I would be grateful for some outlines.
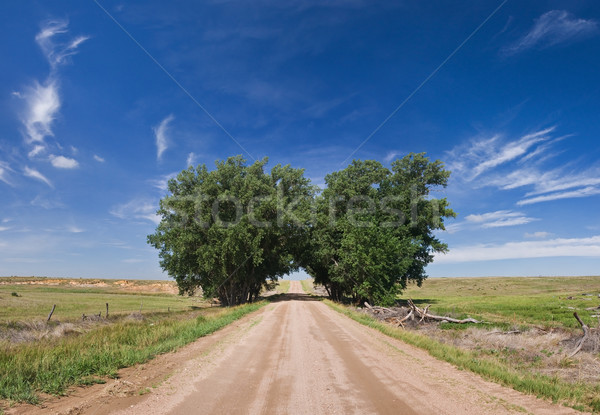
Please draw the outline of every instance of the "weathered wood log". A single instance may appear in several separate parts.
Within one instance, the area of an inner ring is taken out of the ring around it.
[[[421,320],[420,318],[419,323],[423,321],[423,320],[426,316],[430,307],[430,305],[427,305],[423,312],[421,316]]]
[[[504,331],[505,332],[501,331],[495,330],[497,331],[491,331],[485,334],[487,335],[498,334],[507,335],[514,334],[518,334],[522,332],[520,330]]]
[[[411,309],[409,313],[404,317],[401,319],[397,320],[397,325],[403,327],[404,329],[404,325],[403,323],[409,319],[413,314],[413,310]]]
[[[425,310],[419,309],[413,302],[411,298],[408,301],[409,306],[415,311],[415,313],[421,316],[421,322],[425,318],[436,321],[447,322],[459,324],[472,323],[482,323],[477,320],[472,318],[462,319],[455,319],[450,317],[444,316],[439,316],[431,314],[428,311],[429,305]]]
[[[581,349],[583,345],[589,334],[589,327],[584,323],[583,322],[578,315],[577,312],[572,313],[576,319],[579,323],[584,333],[583,337],[580,339],[577,345],[575,350],[568,356],[570,358],[576,355]]]

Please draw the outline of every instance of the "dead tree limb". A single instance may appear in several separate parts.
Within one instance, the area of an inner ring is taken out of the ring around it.
[[[409,319],[413,314],[413,310],[411,309],[409,313],[404,317],[401,319],[397,321],[397,325],[403,327],[404,329],[404,325],[403,323]]]
[[[491,331],[485,334],[487,335],[498,334],[507,335],[514,334],[518,334],[522,332],[519,330],[514,330],[510,331]]]
[[[420,318],[419,323],[423,321],[427,314],[430,307],[430,305],[427,305],[423,312],[421,316],[421,320]]]
[[[577,312],[572,313],[576,319],[579,323],[584,333],[583,337],[580,339],[577,345],[575,350],[568,356],[570,358],[576,355],[581,349],[583,345],[589,334],[589,327],[584,323],[583,322],[578,315]]]
[[[471,323],[481,323],[481,322],[472,318],[462,319],[456,319],[444,316],[439,316],[431,314],[428,311],[429,305],[424,311],[416,306],[410,298],[408,301],[409,306],[415,311],[415,313],[421,317],[421,322],[423,319],[427,319],[437,321],[454,323],[458,324]]]

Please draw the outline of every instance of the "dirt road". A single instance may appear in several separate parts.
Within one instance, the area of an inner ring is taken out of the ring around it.
[[[348,319],[302,293],[300,282],[292,282],[290,292],[285,300],[269,305],[261,311],[176,353],[161,356],[141,369],[133,369],[117,383],[103,387],[102,392],[80,397],[82,404],[69,406],[68,402],[77,396],[47,407],[47,413],[67,413],[73,409],[75,413],[98,414],[112,413],[127,414],[428,414],[497,414],[520,413],[549,414],[582,414],[576,411],[537,399],[483,380],[479,377],[432,358],[426,352],[392,339]],[[161,367],[168,380],[144,389],[143,385],[156,380]],[[132,392],[119,395],[119,384]],[[166,361],[171,365],[168,372],[164,372]]]

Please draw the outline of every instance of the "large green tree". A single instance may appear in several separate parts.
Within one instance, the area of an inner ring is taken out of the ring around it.
[[[205,165],[183,171],[168,183],[168,195],[161,200],[158,213],[162,218],[154,234],[148,236],[148,242],[159,250],[162,268],[175,278],[181,293],[193,293],[199,286],[206,296],[216,296],[225,305],[234,305],[255,300],[265,284],[297,268],[295,258],[299,256],[299,251],[305,249],[311,206],[315,191],[301,169],[278,165],[273,168],[270,173],[265,172],[266,158],[248,166],[241,155],[216,162],[216,169],[209,171]]]
[[[450,174],[439,160],[432,162],[423,154],[410,154],[392,163],[391,170],[386,168],[376,161],[355,161],[345,169],[328,175],[325,179],[327,187],[317,199],[317,218],[310,230],[310,248],[304,251],[299,260],[316,282],[324,285],[334,301],[349,297],[356,302],[368,301],[372,303],[391,304],[410,280],[420,285],[426,277],[425,266],[432,261],[434,252],[445,252],[448,247],[435,236],[434,231],[444,229],[443,218],[456,216],[445,198],[435,199],[430,196],[430,190],[445,188]]]

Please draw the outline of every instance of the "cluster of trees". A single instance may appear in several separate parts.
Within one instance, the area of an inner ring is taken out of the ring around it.
[[[393,162],[390,170],[374,160],[355,161],[345,169],[325,176],[326,188],[321,191],[304,176],[304,170],[278,165],[266,172],[267,158],[248,165],[241,155],[216,163],[216,169],[209,171],[205,165],[183,171],[168,183],[169,194],[162,199],[158,213],[162,218],[154,234],[148,236],[148,242],[159,250],[162,268],[177,281],[181,293],[192,293],[200,286],[205,296],[218,297],[225,306],[254,301],[267,283],[302,267],[319,283],[324,285],[333,300],[351,299],[356,302],[368,301],[374,304],[391,304],[410,280],[420,285],[426,277],[425,266],[433,260],[433,253],[446,251],[448,247],[435,236],[434,231],[444,229],[443,218],[456,216],[445,198],[437,199],[430,197],[430,190],[446,187],[449,174],[440,161],[431,162],[425,155],[412,153]]]

